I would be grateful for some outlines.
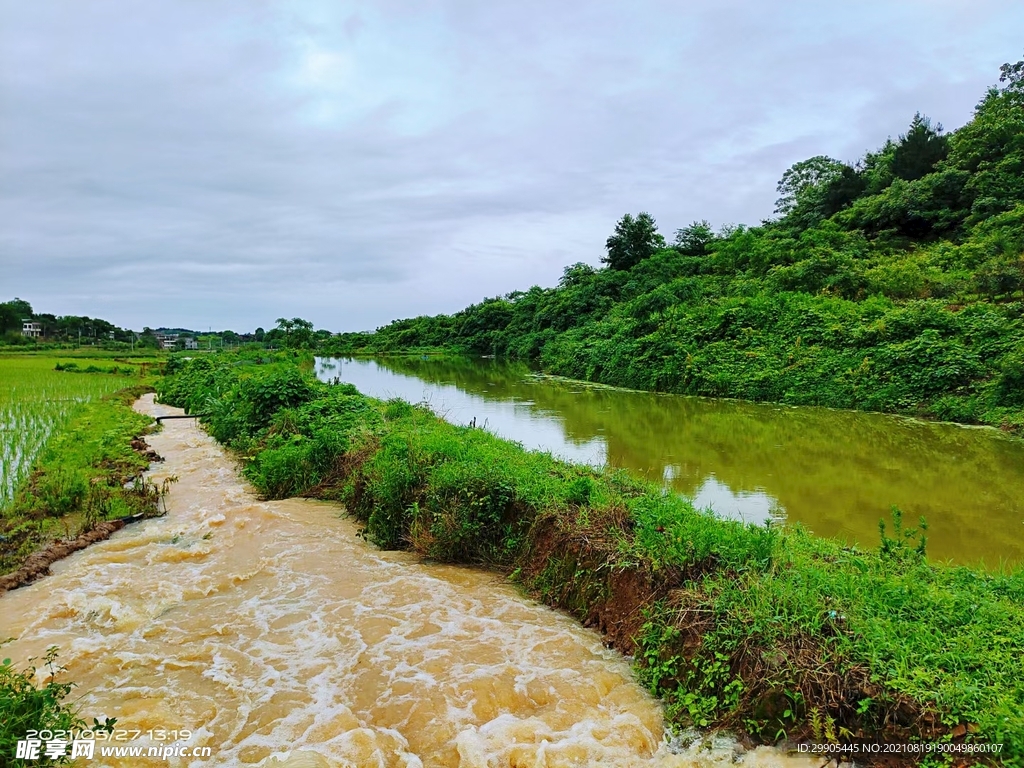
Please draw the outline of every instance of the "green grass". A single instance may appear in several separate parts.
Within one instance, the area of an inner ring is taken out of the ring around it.
[[[61,358],[49,356],[5,356],[0,356],[0,514],[11,502],[16,490],[25,479],[31,467],[52,436],[60,433],[85,404],[136,383],[137,379],[120,371],[105,375],[76,375],[54,369],[61,363]]]
[[[56,663],[57,647],[50,647],[42,661],[48,680],[40,687],[36,687],[37,668],[34,663],[41,660],[30,659],[26,668],[20,670],[13,665],[11,659],[4,659],[0,664],[0,766],[52,765],[70,763],[69,756],[56,760],[46,758],[30,761],[15,758],[17,740],[24,739],[28,729],[56,731],[81,730],[87,727],[86,722],[80,718],[74,706],[65,700],[74,688],[72,683],[57,679],[65,670]],[[0,642],[0,653],[4,643]]]
[[[2,356],[0,363],[0,455],[0,574],[16,570],[32,552],[58,538],[70,539],[99,522],[139,514],[155,514],[161,492],[140,478],[149,461],[131,447],[132,439],[146,432],[151,420],[133,411],[130,404],[142,393],[151,390],[151,381],[125,360],[106,366],[71,364],[61,356]]]
[[[856,549],[794,529],[781,529],[721,520],[695,510],[688,501],[621,473],[605,473],[565,463],[476,429],[448,424],[424,409],[397,400],[383,402],[360,396],[351,386],[327,386],[306,378],[291,364],[251,365],[225,355],[186,363],[160,384],[161,400],[206,413],[209,431],[244,457],[246,477],[266,496],[308,495],[341,500],[364,524],[367,538],[383,547],[408,548],[434,560],[492,565],[514,573],[524,587],[551,604],[603,629],[620,649],[635,655],[639,679],[665,702],[673,723],[736,727],[767,743],[785,737],[842,740],[962,739],[1003,743],[1002,762],[1024,766],[1024,574],[1020,569],[994,574],[926,562],[921,528],[905,528],[897,516],[883,532],[878,550]]]

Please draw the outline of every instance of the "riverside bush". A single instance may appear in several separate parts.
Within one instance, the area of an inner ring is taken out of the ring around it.
[[[10,659],[4,659],[0,665],[0,765],[8,766],[65,764],[71,762],[68,756],[55,760],[45,757],[31,762],[15,758],[17,741],[24,738],[29,729],[54,731],[82,730],[88,726],[78,715],[75,708],[65,701],[73,687],[72,683],[56,679],[65,669],[56,664],[57,650],[55,646],[48,649],[42,662],[48,674],[48,680],[40,687],[36,687],[35,680],[37,670],[33,663],[37,659],[30,659],[28,668],[17,669]]]

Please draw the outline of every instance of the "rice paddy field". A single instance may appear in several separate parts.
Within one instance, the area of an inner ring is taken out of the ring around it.
[[[54,356],[14,356],[0,355],[0,514],[11,501],[18,486],[25,478],[49,439],[66,427],[79,408],[86,403],[136,383],[132,366],[112,365],[104,360],[99,372],[88,374],[75,371],[89,370],[85,360],[78,359],[69,371],[55,370],[62,359]],[[114,368],[118,368],[118,373],[104,373]]]

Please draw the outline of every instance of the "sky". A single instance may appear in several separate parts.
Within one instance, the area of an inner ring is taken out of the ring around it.
[[[489,296],[556,283],[566,265],[600,262],[606,239],[623,213],[649,211],[667,239],[693,221],[756,224],[772,215],[777,180],[792,163],[822,153],[851,163],[904,130],[918,110],[952,130],[964,124],[1003,63],[1024,58],[1024,4],[1017,0],[865,0],[844,3],[756,0],[561,0],[438,0],[357,2],[292,0],[0,0],[0,300],[23,297],[39,312],[98,316],[123,327],[270,328],[278,317],[302,317],[333,331],[370,330],[395,318],[454,311]]]

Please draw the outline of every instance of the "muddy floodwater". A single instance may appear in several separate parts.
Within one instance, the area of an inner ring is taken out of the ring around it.
[[[211,758],[94,758],[88,765],[295,766],[423,766],[502,767],[731,765],[737,750],[727,739],[716,739],[711,749],[682,751],[666,742],[661,706],[632,681],[628,660],[603,647],[599,636],[521,595],[497,575],[463,568],[425,565],[404,554],[377,551],[357,537],[357,527],[330,504],[298,500],[262,503],[240,480],[234,465],[202,430],[190,421],[171,421],[149,441],[166,462],[154,466],[153,480],[175,476],[166,517],[136,524],[54,566],[54,576],[0,597],[0,635],[17,638],[3,650],[19,664],[57,644],[85,717],[117,717],[117,727],[144,732],[132,745],[159,744],[160,732],[191,731],[188,746],[211,746]],[[743,753],[740,763],[748,766],[815,765],[765,748]],[[150,395],[136,406],[148,414],[181,413],[153,403]]]
[[[927,519],[929,558],[973,565],[1024,562],[1024,442],[992,430],[931,423],[878,414],[665,395],[600,388],[532,376],[526,367],[485,360],[449,360],[396,357],[371,360],[321,359],[317,362],[320,378],[350,382],[369,395],[427,402],[435,411],[456,423],[475,422],[501,435],[570,460],[620,468],[662,484],[721,515],[758,523],[771,519],[800,524],[820,535],[838,537],[871,548],[879,544],[878,524],[895,504],[904,512],[904,522],[915,526],[922,515]]]

